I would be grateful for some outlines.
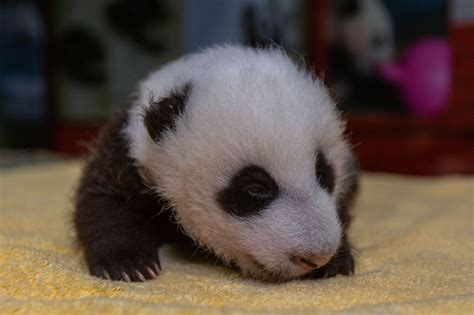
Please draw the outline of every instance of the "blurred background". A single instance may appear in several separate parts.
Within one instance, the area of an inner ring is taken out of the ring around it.
[[[348,121],[348,134],[365,170],[419,175],[474,174],[474,1],[467,0],[168,0],[0,0],[0,168],[79,156],[86,152],[86,143],[93,139],[110,116],[121,106],[128,95],[133,92],[138,80],[164,63],[184,54],[213,44],[235,42],[253,46],[279,45],[283,47],[297,60],[305,59],[309,67],[325,80]]]

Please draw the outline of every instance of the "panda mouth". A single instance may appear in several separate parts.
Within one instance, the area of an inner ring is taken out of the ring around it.
[[[272,273],[272,271],[268,270],[264,264],[259,262],[258,260],[253,257],[252,258],[252,263],[260,270],[268,273]]]
[[[251,274],[256,278],[264,281],[268,281],[272,283],[279,283],[288,281],[294,278],[289,273],[282,270],[274,270],[270,269],[264,264],[259,261],[255,257],[251,256],[252,265],[254,266],[255,270]]]

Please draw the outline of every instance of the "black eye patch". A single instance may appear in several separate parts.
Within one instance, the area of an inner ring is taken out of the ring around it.
[[[316,157],[316,175],[319,185],[325,189],[330,193],[334,192],[335,182],[335,178],[333,169],[326,159],[326,157],[322,151],[318,151]]]
[[[251,165],[243,168],[235,174],[226,188],[217,193],[217,201],[226,212],[239,217],[246,217],[258,214],[262,210],[266,208],[272,201],[276,199],[279,193],[278,185],[266,170],[255,165]]]

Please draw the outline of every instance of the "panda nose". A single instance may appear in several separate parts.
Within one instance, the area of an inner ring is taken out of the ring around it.
[[[299,255],[295,255],[291,256],[291,260],[295,265],[299,266],[299,267],[309,271],[310,270],[316,269],[321,267],[328,263],[332,256],[333,255],[326,255],[306,254],[297,254]]]

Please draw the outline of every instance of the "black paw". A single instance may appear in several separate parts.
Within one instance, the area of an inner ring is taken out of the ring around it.
[[[350,251],[351,250],[346,250],[338,253],[324,266],[320,268],[315,270],[309,274],[309,278],[315,279],[322,278],[327,278],[336,276],[337,274],[341,274],[347,276],[353,275],[355,265],[354,260]]]
[[[89,263],[89,269],[91,274],[97,277],[110,280],[132,282],[143,282],[147,280],[156,278],[159,275],[161,268],[157,249],[154,253],[148,253],[130,250],[121,250],[113,253]]]

